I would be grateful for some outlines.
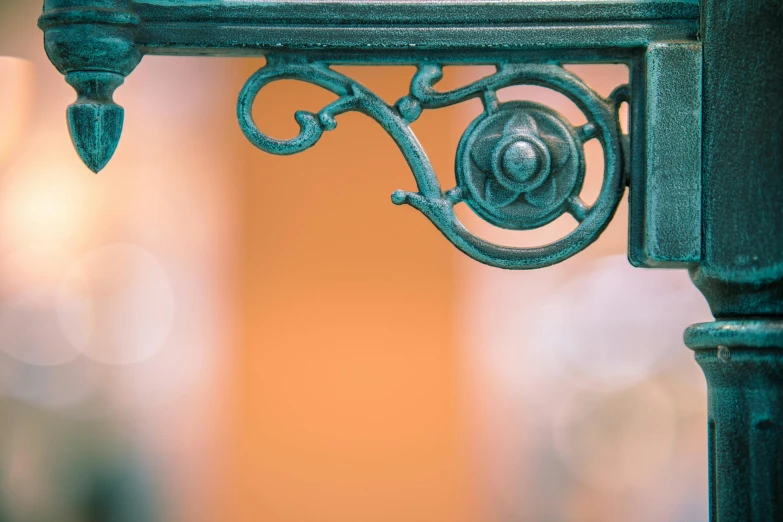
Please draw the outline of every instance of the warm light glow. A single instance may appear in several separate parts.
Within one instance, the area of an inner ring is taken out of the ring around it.
[[[0,56],[0,110],[0,167],[4,164],[19,143],[20,139],[25,135],[25,130],[28,124],[32,110],[33,93],[35,85],[35,72],[33,63],[19,58]]]
[[[37,245],[56,246],[70,250],[77,248],[92,226],[91,214],[95,209],[96,199],[90,196],[95,187],[86,186],[92,178],[73,167],[71,162],[61,161],[56,147],[45,155],[25,153],[17,162],[11,165],[3,177],[0,206],[0,240],[4,248],[13,249]]]

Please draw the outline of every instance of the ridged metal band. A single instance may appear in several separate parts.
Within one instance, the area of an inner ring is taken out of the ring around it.
[[[722,320],[710,323],[702,323],[693,325],[686,329],[684,336],[684,340],[687,346],[694,350],[713,349],[719,346],[732,347],[740,347],[766,349],[783,349],[783,319],[779,320],[762,319],[752,320],[738,320]]]

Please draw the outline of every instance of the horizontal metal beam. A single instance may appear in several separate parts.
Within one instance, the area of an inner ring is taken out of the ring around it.
[[[267,55],[267,66],[251,78],[240,99],[238,114],[244,133],[258,148],[274,154],[293,154],[314,145],[323,133],[335,128],[334,116],[356,110],[374,118],[395,139],[413,171],[419,193],[394,192],[393,202],[414,206],[426,216],[460,249],[485,263],[508,268],[533,268],[559,262],[591,244],[609,222],[629,181],[633,181],[631,260],[646,266],[688,266],[698,262],[701,226],[699,220],[700,138],[699,94],[701,51],[698,41],[699,5],[692,0],[594,0],[586,3],[558,0],[331,0],[327,1],[207,0],[46,0],[39,26],[44,29],[47,52],[80,97],[67,111],[70,130],[79,154],[94,172],[102,169],[118,145],[124,114],[111,95],[146,54],[213,55]],[[458,187],[443,191],[428,159],[409,127],[422,112],[471,99],[481,99],[486,111],[479,129],[465,133],[470,143],[503,135],[503,144],[481,145],[482,161],[461,153],[457,168]],[[292,140],[277,140],[258,130],[251,112],[256,93],[267,83],[284,78],[313,83],[335,93],[340,98],[317,113],[297,112],[300,134]],[[492,225],[517,230],[537,228],[569,212],[579,224],[566,239],[535,249],[514,249],[488,243],[469,233],[458,221],[451,207],[463,201]],[[328,66],[337,63],[418,65],[409,94],[392,106]],[[589,121],[577,129],[550,110],[529,104],[499,104],[496,91],[514,85],[538,85],[558,91],[574,101]],[[632,92],[624,85],[605,99],[560,65],[572,63],[624,62],[631,67]],[[590,206],[579,198],[584,172],[583,143],[596,138],[604,148],[604,181],[599,199]],[[435,86],[442,76],[444,64],[495,64],[496,73],[453,92],[440,92]],[[619,126],[619,107],[627,101],[632,107],[632,151]],[[499,155],[518,140],[522,150],[535,154],[535,164],[523,164],[515,156],[502,164]],[[503,170],[506,165],[537,166],[535,172]],[[691,67],[681,71],[683,49]]]
[[[375,26],[414,25],[421,26],[444,25],[498,25],[528,23],[577,21],[593,22],[671,20],[699,20],[699,2],[692,0],[595,0],[583,2],[552,0],[387,0],[358,1],[354,0],[309,1],[287,0],[282,1],[256,0],[134,0],[135,10],[146,22],[162,22],[176,21],[220,23],[257,23],[263,25],[366,25]]]
[[[699,13],[698,3],[691,1],[656,1],[608,0],[583,3],[563,1],[523,0],[376,1],[370,2],[338,1],[276,2],[253,0],[244,1],[172,2],[158,0],[153,2],[134,2],[134,10],[140,19],[136,42],[148,54],[216,54],[237,55],[262,54],[267,50],[300,49],[384,50],[383,60],[389,62],[406,61],[405,51],[415,50],[419,59],[421,50],[439,50],[470,49],[527,51],[546,50],[551,59],[553,50],[622,49],[645,46],[656,41],[694,41],[698,35]]]
[[[545,51],[550,59],[562,59],[562,51],[580,50],[565,56],[580,55],[590,61],[605,60],[608,56],[584,53],[585,49],[604,50],[640,48],[658,41],[694,41],[698,32],[694,24],[617,23],[611,26],[597,24],[555,25],[496,26],[443,28],[400,27],[288,27],[240,25],[216,26],[212,24],[144,23],[139,30],[137,41],[145,54],[182,55],[215,54],[241,56],[263,54],[268,51],[291,49],[340,49],[384,52],[377,57],[384,62],[399,62],[420,60],[423,52],[481,48],[487,51]],[[416,49],[415,60],[410,51]],[[341,61],[351,61],[346,56]],[[461,56],[451,60],[457,62]]]

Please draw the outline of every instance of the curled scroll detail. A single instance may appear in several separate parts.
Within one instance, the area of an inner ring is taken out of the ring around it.
[[[240,93],[238,115],[243,132],[256,147],[273,154],[284,155],[298,153],[314,145],[325,131],[335,129],[337,115],[351,111],[360,112],[374,119],[395,141],[411,169],[417,185],[417,192],[395,191],[391,200],[397,205],[407,204],[420,211],[460,250],[482,263],[509,269],[534,269],[558,263],[584,249],[596,239],[609,223],[620,201],[625,185],[623,162],[625,140],[619,127],[618,106],[628,98],[626,88],[620,88],[607,99],[602,98],[579,79],[558,65],[540,64],[503,64],[495,74],[454,91],[438,92],[434,87],[442,77],[442,66],[430,63],[421,64],[412,81],[410,92],[392,107],[360,84],[331,69],[323,62],[308,62],[274,55],[267,65],[252,76]],[[465,130],[457,152],[457,187],[443,192],[430,162],[410,126],[423,111],[453,105],[473,98],[481,99],[486,110]],[[299,135],[289,140],[274,139],[261,132],[253,120],[252,108],[259,91],[270,82],[291,78],[316,85],[335,93],[339,98],[316,113],[300,111],[294,116],[300,127]],[[574,231],[554,243],[534,248],[506,247],[487,242],[468,231],[456,217],[453,207],[463,200],[481,217],[494,225],[513,230],[526,230],[543,226],[565,213],[571,214],[579,223]],[[497,89],[522,84],[543,86],[564,94],[585,114],[588,123],[576,128],[553,109],[534,103],[518,101],[499,104],[496,95]],[[604,149],[605,167],[602,187],[595,205],[589,206],[579,198],[585,171],[583,144],[597,138]]]

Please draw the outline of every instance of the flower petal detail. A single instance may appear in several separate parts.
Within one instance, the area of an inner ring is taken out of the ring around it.
[[[491,135],[484,136],[474,142],[471,146],[471,150],[470,154],[475,164],[482,172],[487,173],[491,172],[492,168],[492,157],[494,149],[500,138],[500,134],[493,134]]]
[[[535,119],[530,113],[523,111],[518,111],[507,121],[504,127],[503,132],[504,135],[514,135],[516,134],[538,136],[539,132],[538,125]]]
[[[543,135],[542,140],[548,147],[552,161],[552,165],[551,167],[553,171],[563,166],[569,158],[571,153],[571,149],[568,143],[557,137],[547,135]]]
[[[485,192],[485,199],[491,206],[500,207],[505,207],[514,201],[519,197],[519,193],[509,190],[493,179],[488,179],[486,183]]]
[[[557,194],[556,178],[550,178],[550,180],[531,192],[525,194],[527,201],[533,205],[540,208],[544,208],[551,205],[556,198]]]

